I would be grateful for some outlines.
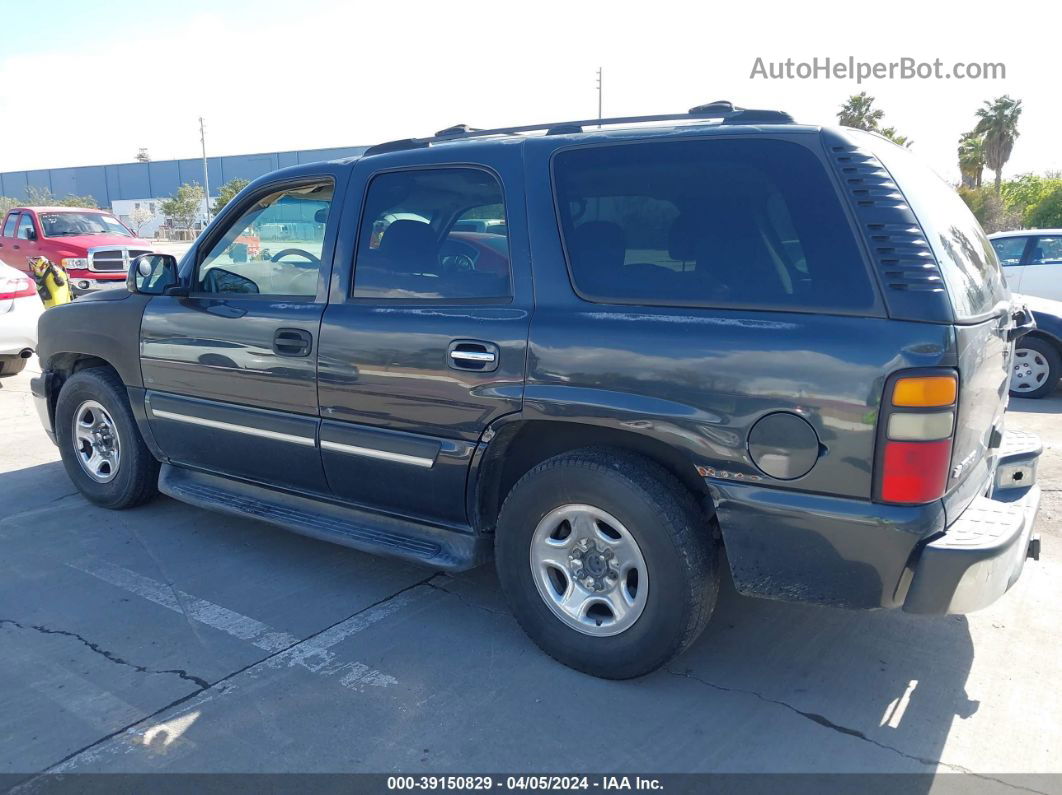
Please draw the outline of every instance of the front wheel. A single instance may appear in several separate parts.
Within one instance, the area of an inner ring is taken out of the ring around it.
[[[717,599],[719,550],[707,520],[688,491],[670,473],[649,460],[620,451],[589,449],[559,455],[533,468],[516,484],[504,503],[497,526],[496,565],[503,590],[520,625],[541,648],[563,664],[596,676],[614,679],[632,678],[651,672],[688,647],[703,630]]]
[[[107,368],[92,368],[76,373],[63,384],[55,409],[56,438],[67,474],[81,493],[92,503],[112,509],[130,508],[148,501],[157,494],[159,465],[145,445],[130,408],[125,388],[117,374]]]

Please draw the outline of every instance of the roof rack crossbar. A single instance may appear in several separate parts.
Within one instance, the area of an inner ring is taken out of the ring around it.
[[[447,128],[434,136],[390,141],[369,147],[362,156],[427,147],[434,143],[468,139],[544,131],[548,134],[568,134],[589,127],[622,124],[647,123],[667,121],[687,121],[691,119],[717,119],[726,124],[768,124],[793,123],[793,118],[787,113],[781,111],[737,108],[728,102],[722,101],[694,107],[688,113],[616,117],[522,125],[487,129],[476,129],[461,125]]]

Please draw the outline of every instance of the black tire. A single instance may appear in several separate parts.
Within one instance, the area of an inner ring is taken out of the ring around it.
[[[26,366],[28,359],[17,356],[2,356],[0,359],[0,377],[14,376],[22,372]]]
[[[707,518],[687,489],[670,473],[652,461],[617,450],[590,448],[562,454],[535,466],[519,480],[505,500],[498,520],[495,545],[497,573],[511,608],[520,625],[542,650],[563,664],[592,675],[610,679],[634,678],[656,670],[689,646],[704,630],[718,596],[720,548]],[[632,625],[618,634],[603,637],[585,634],[559,619],[539,593],[532,570],[531,547],[536,525],[553,510],[566,504],[587,504],[610,514],[623,524],[637,543],[646,565],[649,584],[644,609]]]
[[[99,367],[79,371],[62,385],[55,411],[55,432],[63,464],[72,482],[89,501],[102,507],[118,510],[134,507],[150,500],[158,494],[157,484],[160,465],[147,448],[137,426],[129,404],[126,389],[117,374],[109,368]],[[83,469],[75,448],[73,426],[75,413],[84,401],[97,401],[113,420],[120,442],[120,454],[116,473],[109,482],[102,483],[95,480]]]
[[[1030,398],[1042,398],[1052,393],[1057,386],[1062,372],[1062,356],[1054,345],[1045,339],[1033,336],[1027,336],[1018,340],[1015,351],[1014,368],[1019,368],[1026,357],[1039,366],[1047,365],[1048,371],[1036,387],[1032,386],[1028,381],[1020,388],[1012,370],[1010,387],[1010,395],[1015,397]]]

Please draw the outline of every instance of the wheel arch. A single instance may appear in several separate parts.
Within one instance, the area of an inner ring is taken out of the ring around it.
[[[668,444],[646,433],[612,424],[597,424],[575,421],[525,418],[519,415],[509,415],[494,423],[485,434],[479,450],[469,493],[469,513],[477,530],[492,533],[504,499],[521,476],[546,459],[573,450],[590,447],[616,449],[642,456],[662,466],[690,491],[703,509],[710,514],[714,513],[714,507],[705,482],[697,473],[697,465],[688,451]]]
[[[1062,357],[1062,339],[1040,328],[1037,328],[1022,337],[1042,340],[1050,344]],[[1017,345],[1020,348],[1020,339]]]

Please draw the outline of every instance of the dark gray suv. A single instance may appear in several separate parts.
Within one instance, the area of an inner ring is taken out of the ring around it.
[[[1012,307],[993,248],[955,192],[902,149],[871,133],[797,125],[786,114],[715,103],[681,114],[476,131],[463,127],[372,147],[360,158],[292,167],[258,179],[227,205],[182,260],[147,254],[132,267],[128,291],[103,292],[47,312],[40,325],[42,376],[32,383],[43,421],[77,487],[95,504],[126,509],[162,492],[187,503],[261,519],[312,536],[449,570],[474,567],[493,557],[512,611],[536,644],[565,664],[602,677],[625,678],[652,671],[693,642],[712,614],[723,565],[742,594],[855,608],[898,607],[924,615],[963,612],[989,605],[1017,580],[1027,555],[1035,556],[1037,438],[1003,430],[1013,340],[1033,328],[1028,312]]]

